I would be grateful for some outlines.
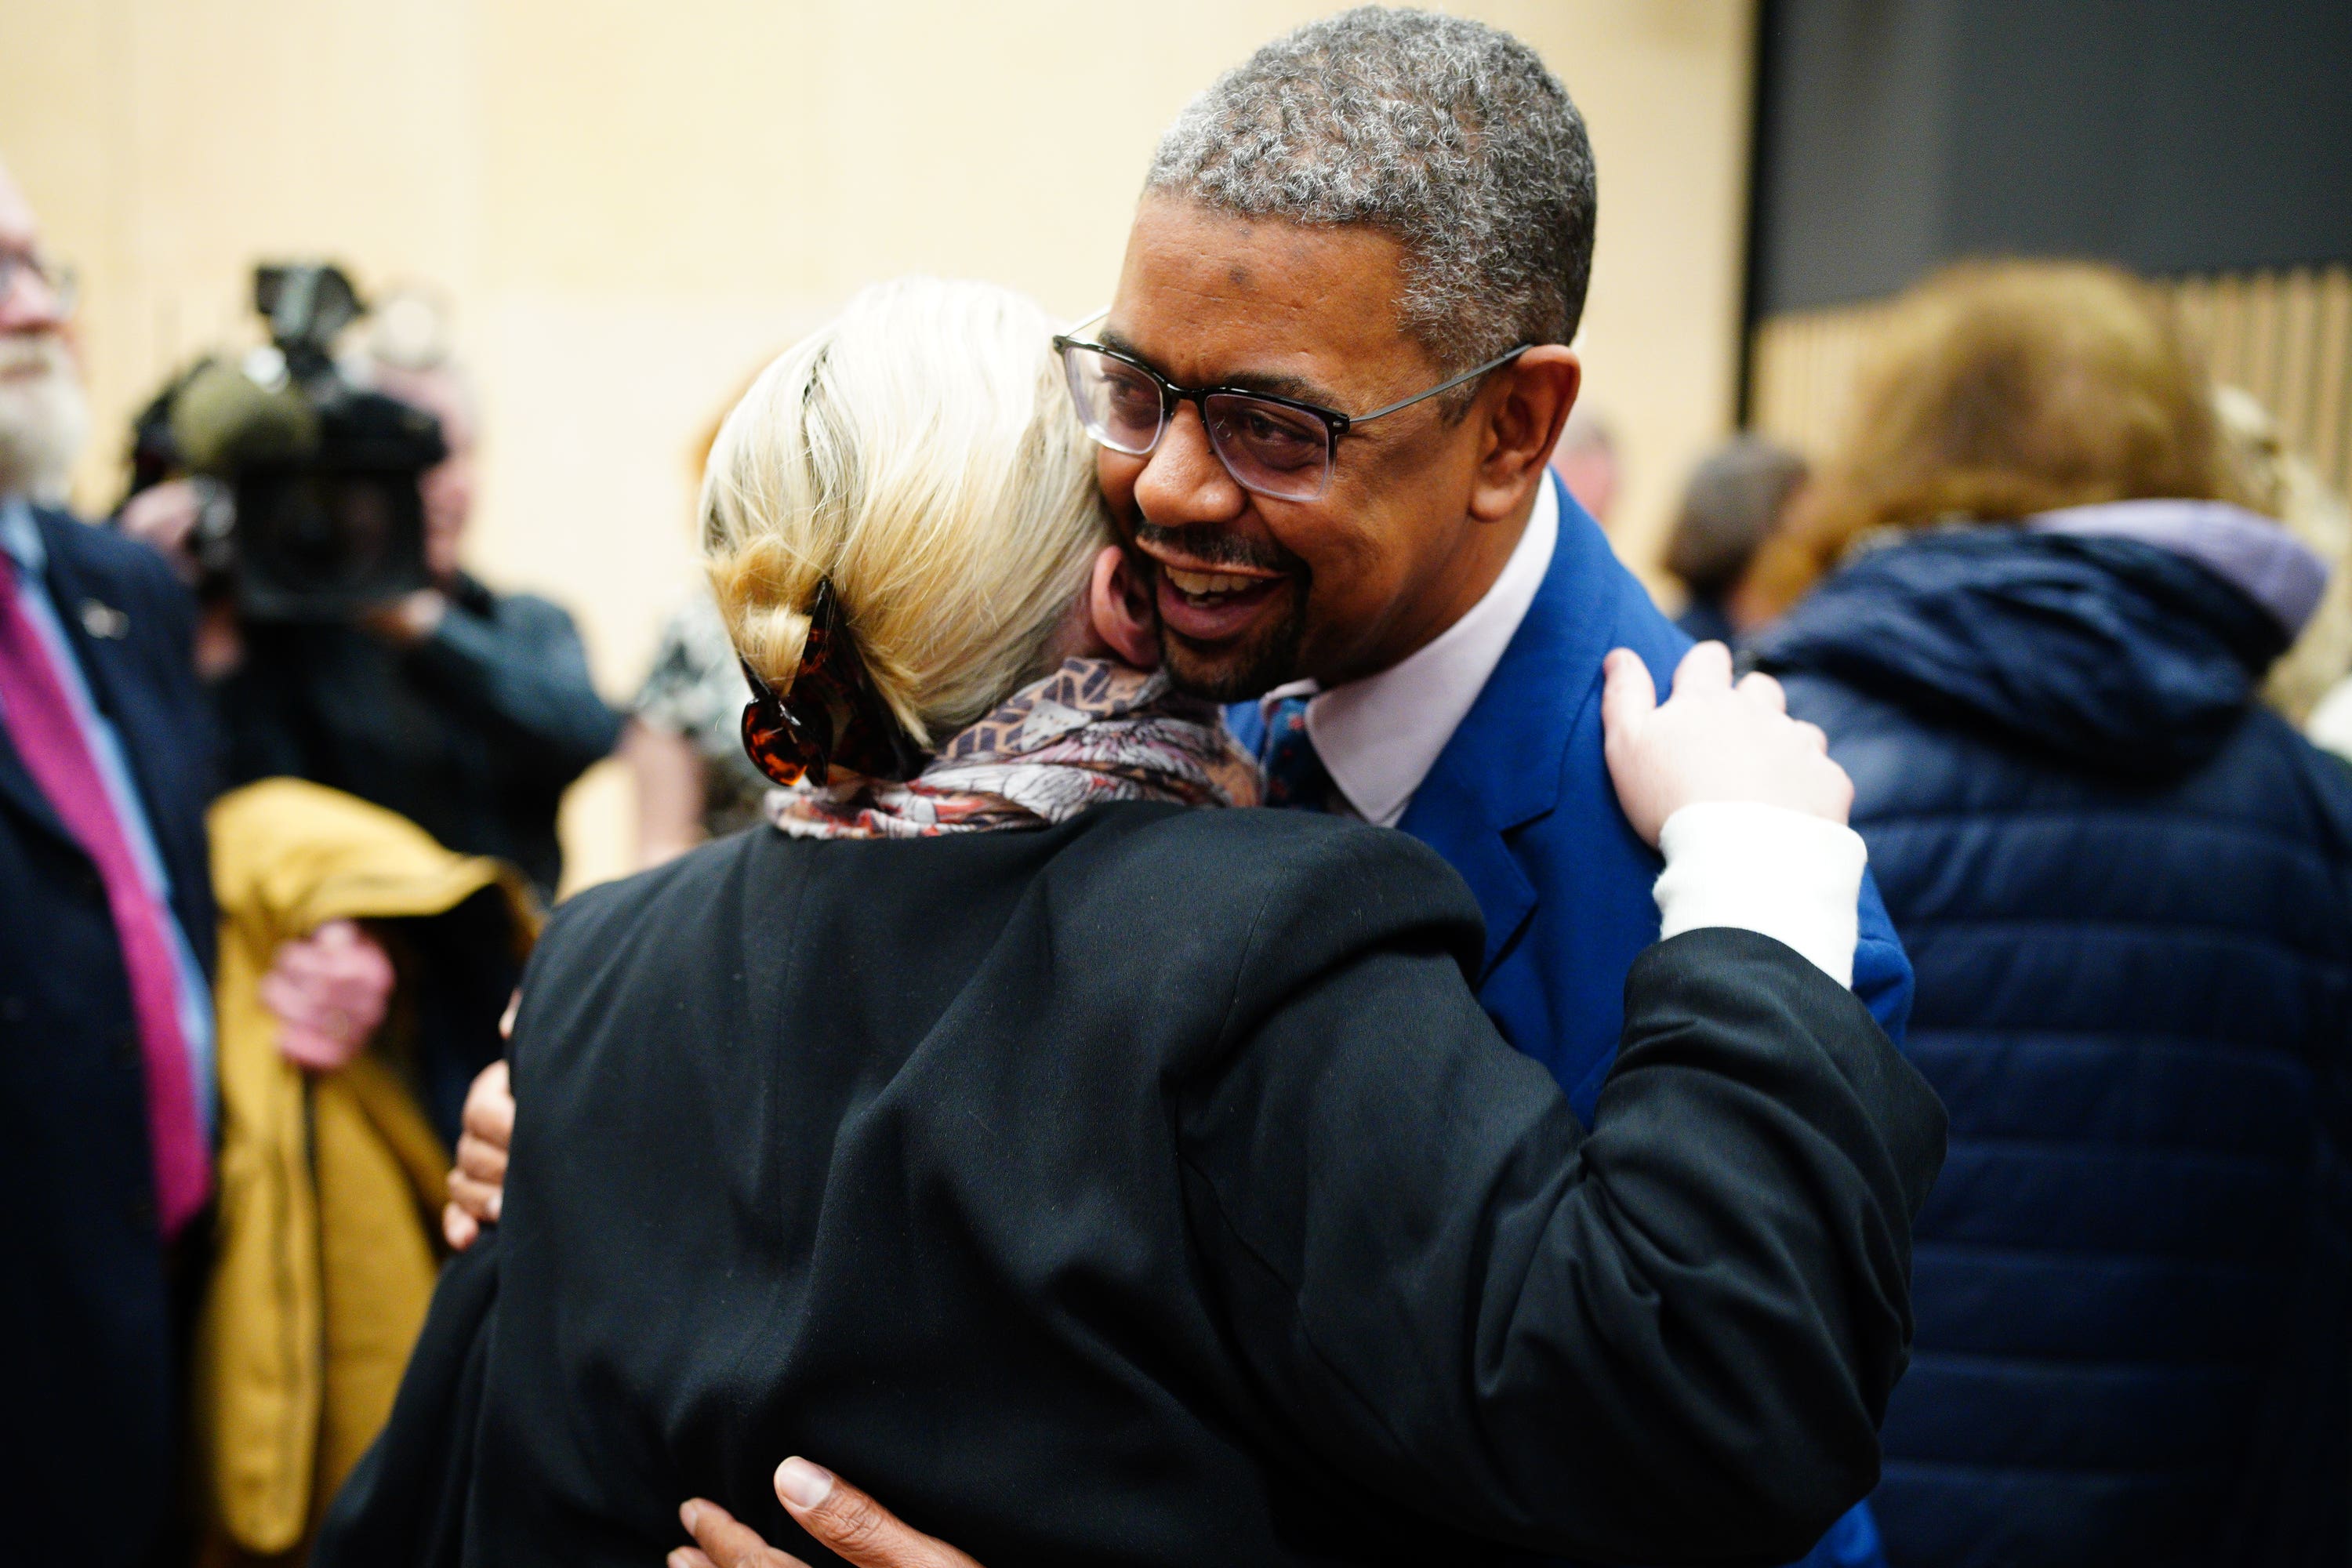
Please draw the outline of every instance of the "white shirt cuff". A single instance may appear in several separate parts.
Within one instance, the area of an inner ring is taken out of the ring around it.
[[[1711,802],[1689,805],[1674,813],[1661,830],[1661,848],[1667,864],[1653,889],[1661,917],[1661,941],[1702,927],[1730,927],[1759,932],[1790,947],[1843,986],[1851,987],[1858,927],[1857,905],[1867,851],[1860,836],[1846,826],[1788,808],[1752,803]]]

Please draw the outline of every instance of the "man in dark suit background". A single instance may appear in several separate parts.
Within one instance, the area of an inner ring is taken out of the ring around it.
[[[43,258],[30,206],[0,168],[0,1405],[8,1454],[0,1474],[7,1555],[22,1561],[152,1562],[169,1548],[175,1501],[177,1298],[194,1289],[211,1182],[213,1025],[208,979],[215,930],[204,829],[212,747],[192,663],[193,605],[163,560],[143,546],[38,504],[59,492],[86,422],[68,324],[71,284]]]
[[[88,425],[70,332],[71,281],[44,256],[31,206],[0,164],[0,1560],[140,1565],[185,1559],[179,1461],[184,1332],[205,1263],[216,1114],[211,972],[216,931],[203,815],[213,790],[214,741],[193,661],[194,603],[161,556],[144,545],[54,509]],[[373,941],[341,922],[280,948],[264,994],[284,1026],[280,1047],[307,1066],[347,1060],[382,1017],[392,971]]]

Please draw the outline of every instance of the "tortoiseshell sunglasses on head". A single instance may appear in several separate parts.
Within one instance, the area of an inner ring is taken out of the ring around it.
[[[876,691],[851,640],[829,578],[821,580],[807,611],[810,623],[796,674],[787,692],[780,695],[746,662],[741,667],[754,697],[742,714],[741,735],[748,754],[767,777],[790,788],[806,780],[822,788],[835,765],[871,777],[898,781],[915,776],[927,761]]]

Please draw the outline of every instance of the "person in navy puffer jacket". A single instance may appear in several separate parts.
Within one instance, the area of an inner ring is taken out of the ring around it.
[[[2269,520],[2227,504],[2202,374],[2132,281],[2103,268],[2011,263],[1931,279],[1898,308],[1849,446],[1764,574],[1785,586],[1827,560],[1845,563],[1758,644],[1799,715],[1822,725],[1857,789],[1853,818],[1918,977],[1907,1051],[1947,1101],[1951,1153],[1916,1233],[1914,1359],[1885,1418],[1884,1480],[1872,1501],[1895,1565],[2344,1563],[2352,1537],[2347,1142],[2352,1111],[2352,774],[2255,702],[2260,679],[2319,599],[2326,569]]]

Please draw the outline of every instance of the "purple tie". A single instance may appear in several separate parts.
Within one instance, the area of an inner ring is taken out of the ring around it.
[[[120,942],[144,1063],[148,1125],[161,1233],[171,1239],[203,1208],[210,1192],[211,1168],[195,1098],[191,1062],[178,1013],[175,966],[163,911],[142,876],[58,674],[20,601],[14,559],[0,552],[0,716],[26,770],[102,879]]]

